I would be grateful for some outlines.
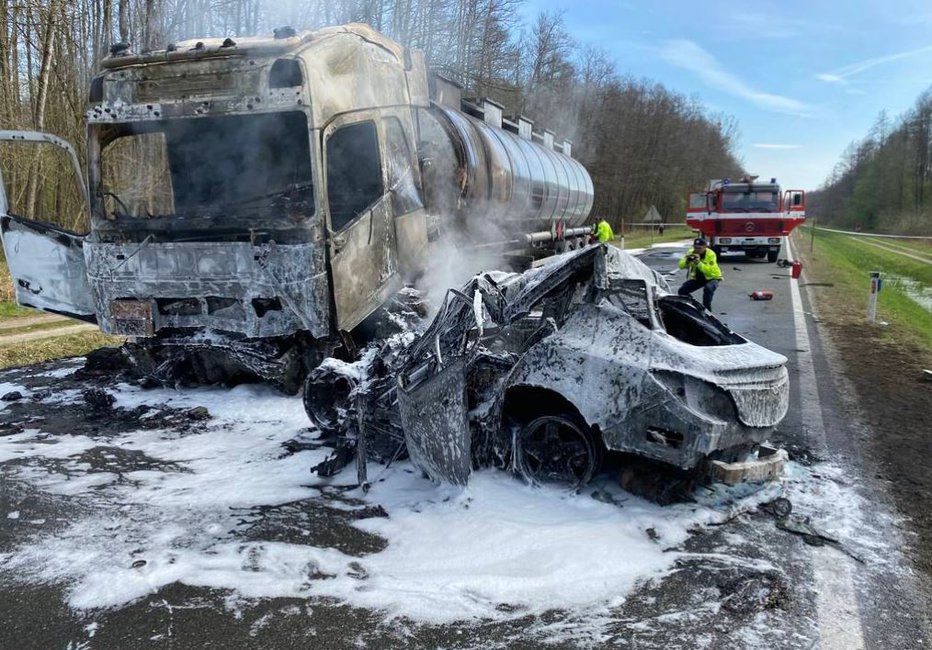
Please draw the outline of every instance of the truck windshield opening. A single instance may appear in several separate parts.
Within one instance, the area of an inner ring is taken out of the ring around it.
[[[314,211],[311,159],[307,121],[302,112],[284,112],[241,116],[237,115],[126,123],[101,127],[101,188],[104,210],[107,216],[142,218],[171,217],[223,217],[257,215],[272,216],[277,213],[309,215]]]
[[[779,194],[775,191],[742,191],[740,192],[724,192],[722,196],[722,212],[778,212],[779,208]]]

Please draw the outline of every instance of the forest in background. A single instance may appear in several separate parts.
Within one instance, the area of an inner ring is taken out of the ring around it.
[[[830,176],[819,190],[810,194],[807,200],[807,212],[818,219],[820,224],[877,233],[913,235],[932,235],[932,88],[918,98],[914,106],[896,121],[890,119],[886,112],[881,112],[866,137],[848,146]]]
[[[652,81],[623,76],[606,50],[570,38],[560,13],[541,13],[529,25],[522,22],[519,0],[0,0],[3,27],[0,33],[0,128],[48,131],[74,143],[84,164],[84,111],[89,81],[113,42],[131,43],[134,50],[164,49],[168,43],[194,37],[264,34],[281,25],[311,29],[350,22],[365,22],[407,46],[423,49],[430,67],[464,85],[467,94],[492,98],[506,106],[506,114],[523,114],[534,120],[536,129],[548,128],[573,141],[573,153],[589,170],[597,192],[592,216],[604,216],[617,228],[621,222],[639,222],[652,204],[668,223],[685,219],[685,195],[689,190],[704,187],[709,178],[740,176],[743,170],[735,154],[738,125],[728,116],[710,114],[700,103]],[[43,157],[4,145],[0,151],[8,186],[19,192],[12,200],[25,214],[60,215],[74,211],[70,179]],[[36,182],[56,177],[58,187]],[[76,217],[58,221],[67,227]]]

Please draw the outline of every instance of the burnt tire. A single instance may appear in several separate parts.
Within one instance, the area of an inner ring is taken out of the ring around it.
[[[602,462],[602,447],[590,428],[573,415],[557,414],[537,417],[523,426],[517,435],[515,442],[515,469],[524,479],[533,484],[553,485],[573,489],[579,488],[589,482],[598,471]]]
[[[308,375],[304,382],[303,397],[303,404],[308,417],[324,436],[340,435],[345,433],[352,415],[352,406],[351,394],[357,383],[351,378],[323,367],[319,367]]]

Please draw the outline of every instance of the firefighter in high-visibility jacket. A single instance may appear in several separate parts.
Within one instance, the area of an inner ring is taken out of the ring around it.
[[[679,287],[678,295],[689,295],[700,288],[703,289],[702,303],[706,310],[711,311],[712,298],[723,277],[717,262],[716,254],[707,246],[707,242],[701,238],[694,240],[693,245],[679,261],[678,265],[680,269],[687,269],[687,280]]]
[[[599,243],[605,243],[614,240],[614,234],[610,224],[605,219],[601,219],[598,223],[596,229],[596,238]]]

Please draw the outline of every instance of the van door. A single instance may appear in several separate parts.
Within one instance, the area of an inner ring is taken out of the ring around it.
[[[57,225],[14,214],[8,197],[6,183],[0,169],[0,235],[7,263],[13,280],[17,304],[96,323],[96,309],[87,276],[83,247],[84,236]],[[69,143],[50,134],[20,131],[0,131],[0,142],[25,143],[56,146],[69,158],[84,210],[88,210],[87,193],[75,151]]]
[[[398,266],[396,237],[383,155],[377,120],[358,113],[335,120],[324,130],[324,142],[328,215],[328,243],[337,329],[349,332],[403,286]]]

